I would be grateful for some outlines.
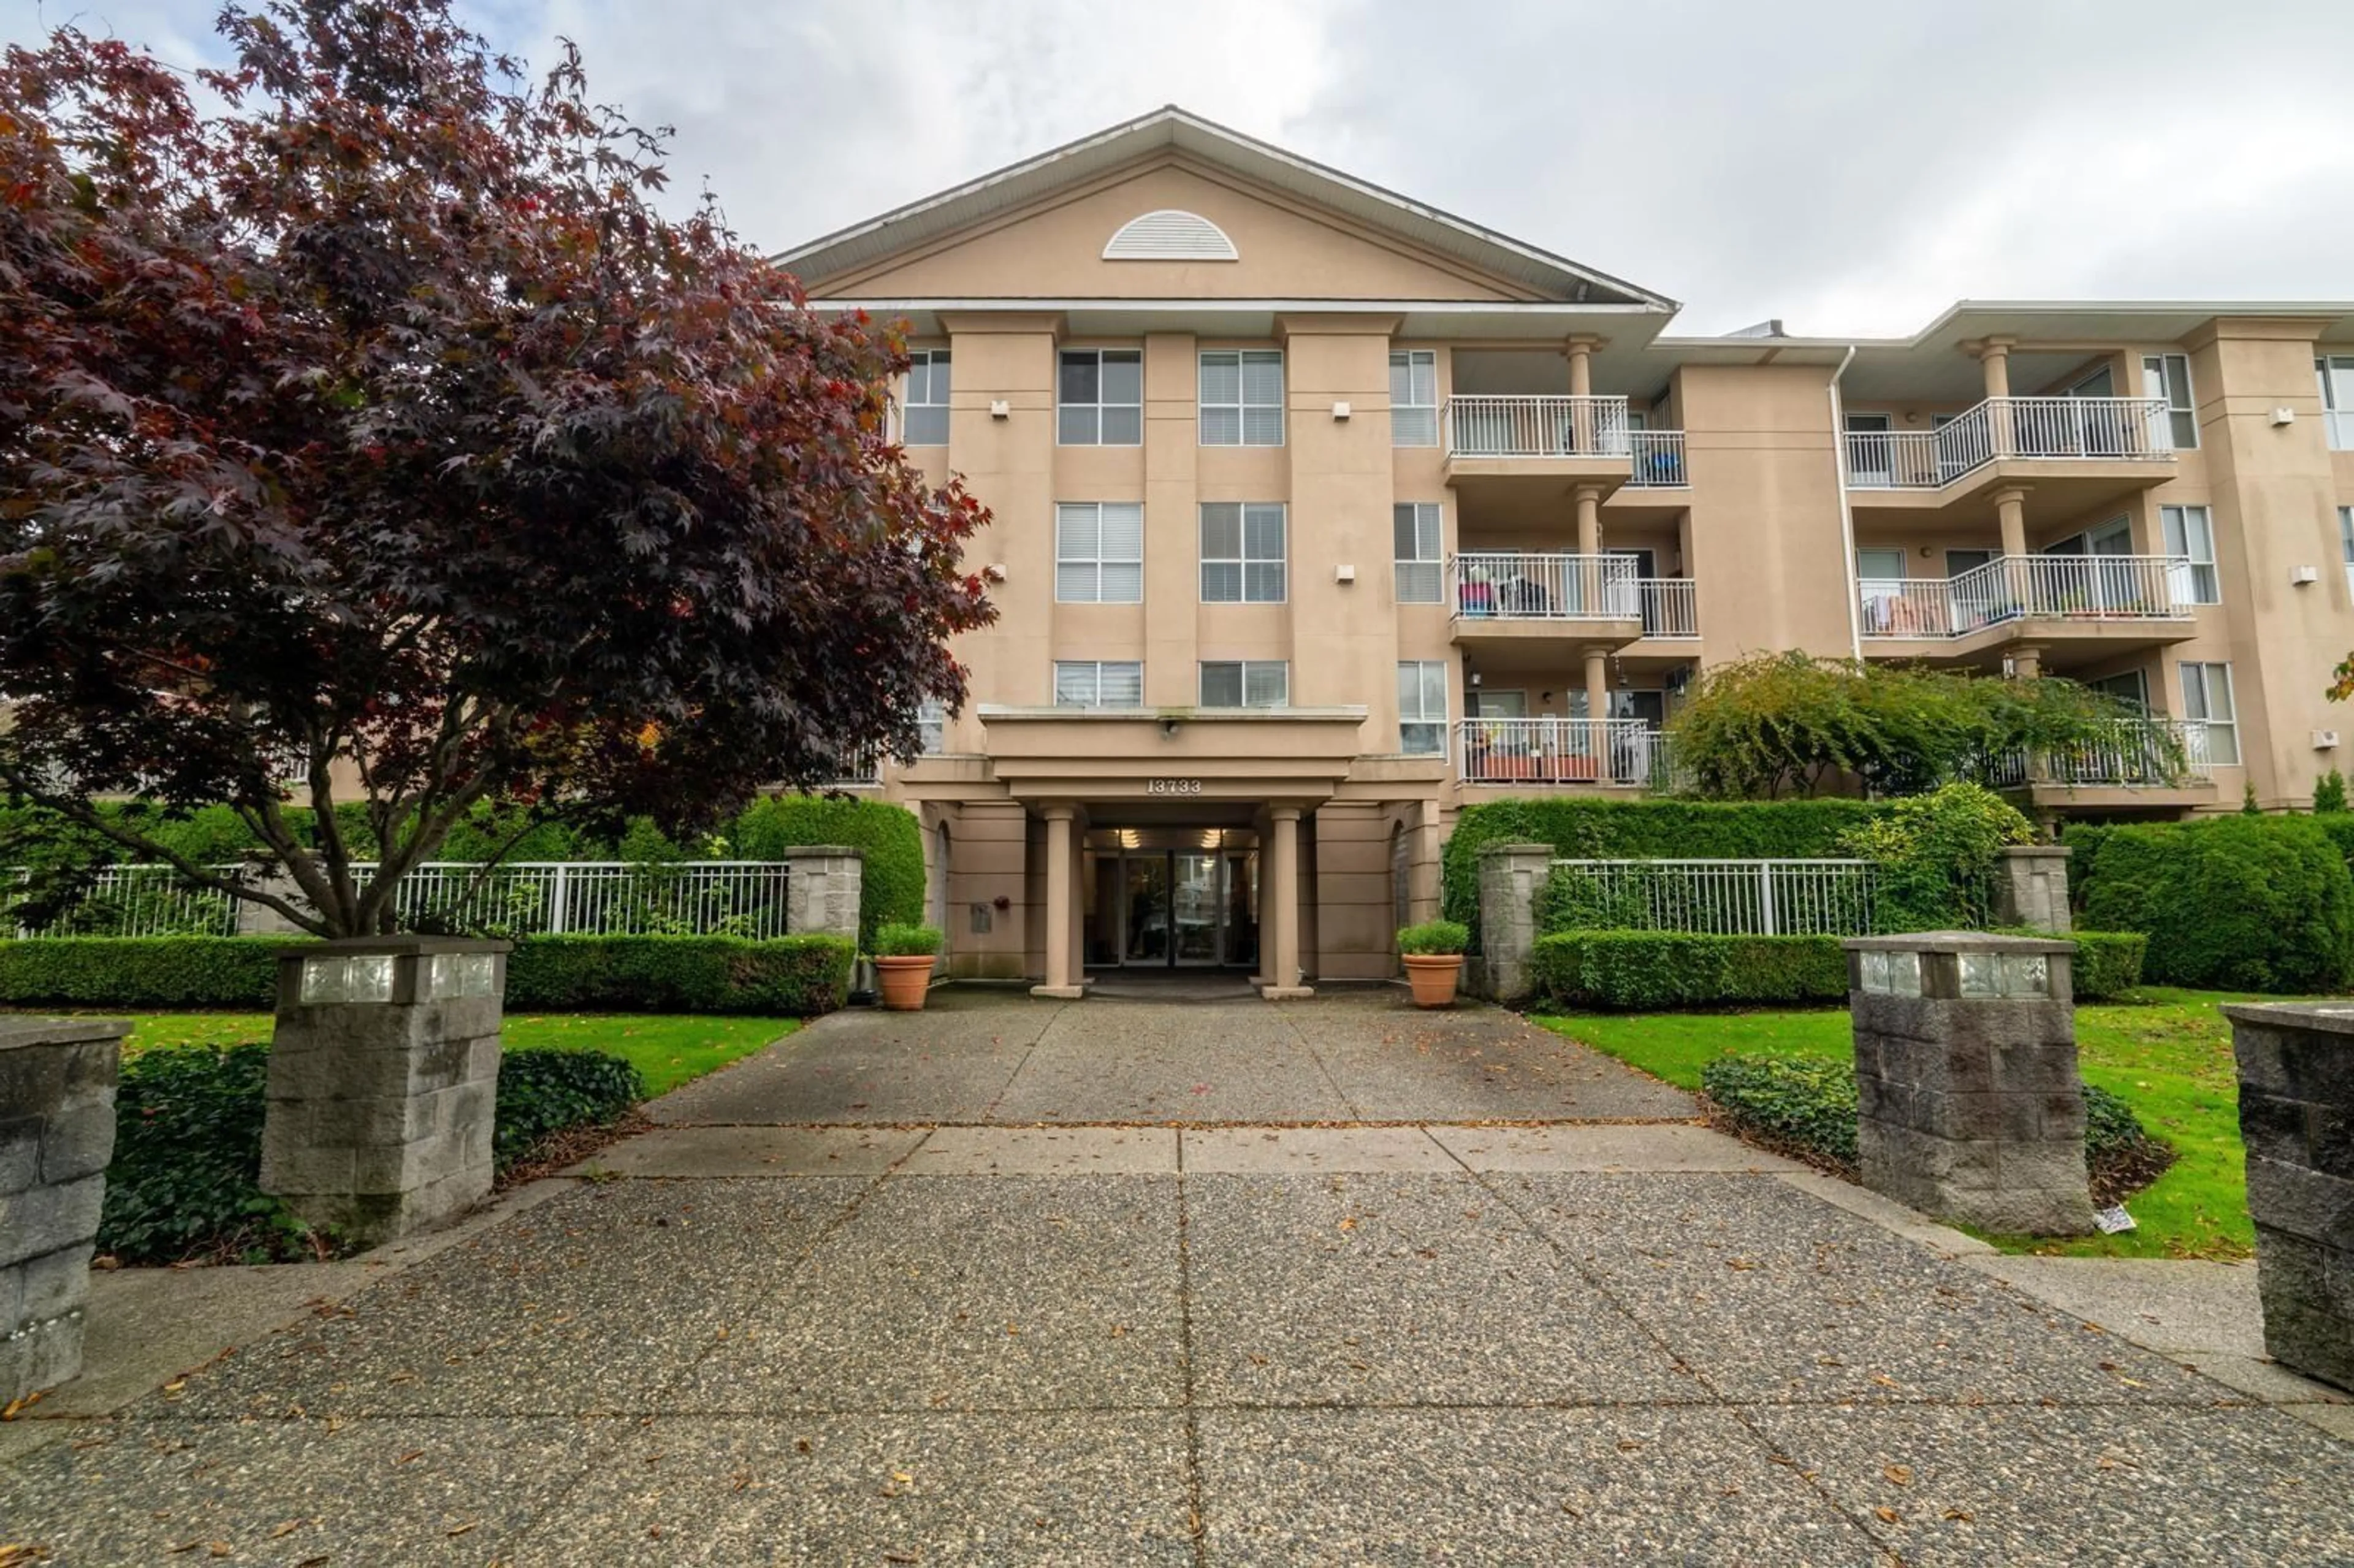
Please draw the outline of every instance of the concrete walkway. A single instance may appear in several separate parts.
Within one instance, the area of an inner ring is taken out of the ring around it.
[[[2036,1284],[2037,1267],[1690,1125],[1684,1097],[1493,1011],[1425,1018],[1381,992],[1290,1005],[1043,1004],[950,992],[920,1019],[843,1013],[657,1105],[663,1128],[507,1201],[508,1211],[105,1418],[48,1419],[58,1436],[0,1474],[0,1540],[38,1542],[59,1563],[259,1563],[960,1562],[2344,1562],[2354,1557],[2354,1446],[2329,1436],[2322,1390],[2281,1384],[2271,1405],[2085,1319],[2115,1283]],[[2230,1269],[2156,1330],[2179,1341],[2243,1333]],[[2028,1291],[2089,1290],[2067,1311]]]

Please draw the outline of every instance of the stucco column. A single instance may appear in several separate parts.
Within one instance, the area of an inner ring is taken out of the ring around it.
[[[1585,334],[1568,338],[1564,349],[1568,361],[1571,396],[1578,397],[1592,396],[1590,355],[1598,340]]]
[[[2009,653],[2010,673],[2016,680],[2031,680],[2041,675],[2041,648],[2034,645],[2022,645],[2015,648]]]
[[[1265,982],[1261,994],[1269,1001],[1310,997],[1313,990],[1299,983],[1299,808],[1275,805],[1268,809],[1269,832],[1262,895],[1262,939],[1269,955],[1263,968]]]
[[[1069,931],[1072,924],[1074,898],[1073,849],[1075,808],[1067,804],[1051,804],[1042,810],[1048,828],[1045,853],[1046,901],[1044,939],[1046,975],[1044,984],[1032,987],[1033,996],[1072,1001],[1084,993],[1074,981]]]
[[[1607,673],[1607,652],[1604,647],[1587,647],[1584,653],[1584,682],[1587,698],[1587,718],[1597,721],[1609,717],[1609,690]]]
[[[2008,338],[1988,338],[1979,352],[1984,385],[1984,397],[1989,401],[1988,436],[1994,456],[2010,456],[2015,450],[2013,420],[2009,402],[2008,355],[2014,340]]]
[[[1575,492],[1578,553],[1585,556],[1596,556],[1601,552],[1601,532],[1598,509],[1603,488],[1593,485],[1580,485]]]
[[[1993,498],[1997,508],[2001,552],[2006,556],[2025,556],[2028,553],[2024,524],[2024,489],[2014,487],[1998,492]]]
[[[1072,890],[1067,931],[1067,952],[1071,982],[1084,990],[1087,985],[1085,952],[1085,842],[1087,823],[1084,816],[1075,815],[1071,826],[1068,862]]]

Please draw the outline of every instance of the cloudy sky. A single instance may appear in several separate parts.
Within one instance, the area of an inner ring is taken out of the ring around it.
[[[684,192],[707,178],[749,239],[779,249],[1169,101],[1686,302],[1677,331],[1722,332],[1773,314],[1805,334],[1909,334],[1955,298],[2354,299],[2354,6],[2344,0],[1943,0],[1572,3],[1568,0],[460,0],[462,12],[499,44],[543,60],[558,35],[583,45],[593,88],[642,122],[676,127],[673,164]],[[0,37],[25,40],[62,21],[143,42],[179,64],[217,58],[212,0],[5,0]]]

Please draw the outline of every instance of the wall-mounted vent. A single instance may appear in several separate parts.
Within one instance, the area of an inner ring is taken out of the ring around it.
[[[1105,260],[1142,260],[1231,261],[1239,260],[1234,242],[1216,225],[1193,213],[1168,208],[1146,214],[1129,222],[1114,234],[1102,253]]]

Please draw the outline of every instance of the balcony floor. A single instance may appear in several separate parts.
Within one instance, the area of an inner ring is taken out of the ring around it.
[[[2182,643],[2198,636],[2198,623],[2187,615],[2179,619],[2115,620],[2101,620],[2058,616],[2029,616],[1985,627],[1960,637],[1864,637],[1861,645],[1866,658],[1917,662],[1947,668],[1998,669],[2003,659],[2029,647],[2040,651],[2043,668],[2054,671]]]
[[[1956,524],[1997,525],[1996,493],[2011,488],[2024,489],[2024,519],[2030,531],[2058,524],[2168,482],[2178,476],[2178,463],[2171,455],[2161,458],[2108,459],[2028,458],[2007,459],[1981,465],[1938,488],[1880,488],[1851,477],[1849,503],[1859,521],[1926,521],[1930,514],[1941,528]]]

